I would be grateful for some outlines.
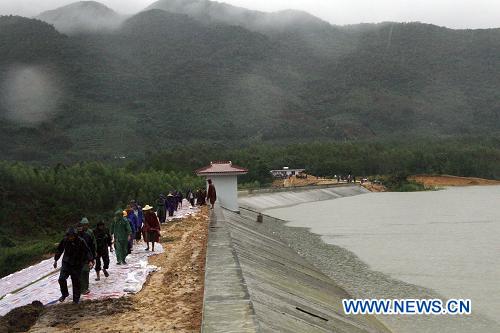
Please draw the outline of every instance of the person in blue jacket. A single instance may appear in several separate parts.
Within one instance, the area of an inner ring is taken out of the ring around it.
[[[128,254],[132,253],[133,243],[137,230],[137,224],[138,224],[136,215],[135,215],[133,210],[130,206],[126,211],[128,220],[131,228],[132,234],[131,232],[131,237],[128,242]]]
[[[136,218],[135,221],[136,232],[135,235],[135,240],[137,241],[141,240],[142,230],[142,229],[144,222],[144,215],[142,207],[134,200],[130,201],[130,205]]]
[[[173,216],[177,206],[177,201],[171,191],[167,196],[166,199],[166,207],[168,212],[168,216],[171,217]]]

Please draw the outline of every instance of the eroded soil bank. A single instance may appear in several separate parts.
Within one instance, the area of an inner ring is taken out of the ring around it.
[[[500,181],[480,178],[470,177],[462,177],[447,175],[416,175],[408,178],[408,180],[423,184],[427,187],[434,187],[457,186],[471,186],[494,185],[500,185]]]

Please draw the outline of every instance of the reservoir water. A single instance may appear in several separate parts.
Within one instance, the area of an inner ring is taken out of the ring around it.
[[[266,214],[287,221],[287,226],[309,228],[312,233],[319,235],[324,242],[344,248],[352,252],[368,265],[371,270],[381,272],[397,280],[430,289],[445,298],[467,298],[472,300],[473,314],[500,324],[500,186],[484,187],[459,187],[429,192],[399,193],[371,193],[337,199],[300,204],[292,207],[265,210]]]

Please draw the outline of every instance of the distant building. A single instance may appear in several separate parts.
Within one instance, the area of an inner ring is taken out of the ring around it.
[[[294,176],[303,174],[305,171],[305,169],[291,169],[288,167],[284,167],[283,169],[277,170],[272,170],[270,171],[271,175],[275,178],[287,178],[291,176]]]
[[[211,179],[216,189],[217,195],[217,202],[219,202],[222,207],[235,212],[239,212],[239,207],[237,199],[237,176],[246,174],[248,173],[248,169],[235,165],[233,165],[231,161],[213,161],[207,166],[196,170],[196,174],[207,179]]]

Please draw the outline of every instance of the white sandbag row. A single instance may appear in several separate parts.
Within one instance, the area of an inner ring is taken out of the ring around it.
[[[174,216],[170,217],[168,215],[168,211],[167,214],[166,221],[169,222],[175,220],[186,218],[197,213],[199,210],[199,208],[195,206],[196,207],[191,207],[189,202],[185,199],[184,198],[182,208],[174,212]]]
[[[14,308],[25,305],[37,300],[46,305],[55,304],[60,296],[58,280],[59,270],[53,269],[53,259],[47,259],[35,265],[31,266],[0,279],[0,315],[4,315]],[[126,258],[128,265],[116,265],[116,259],[114,253],[110,253],[110,276],[106,279],[101,272],[101,281],[95,281],[95,273],[93,269],[90,274],[90,294],[82,296],[81,300],[109,298],[118,298],[130,293],[136,293],[140,291],[149,274],[159,268],[148,264],[148,257],[153,254],[164,253],[161,244],[155,244],[155,252],[144,251],[146,244],[141,241],[134,245],[133,253]],[[185,199],[182,208],[175,212],[173,217],[168,217],[168,221],[186,218],[197,213],[200,208],[191,206]],[[68,288],[71,296],[71,278],[68,278]],[[72,302],[70,296],[65,302]]]
[[[53,259],[49,259],[8,276],[0,280],[0,289],[3,293],[0,297],[4,296],[0,301],[0,315],[4,315],[14,308],[25,305],[37,300],[46,305],[55,304],[60,296],[58,280],[59,272],[52,267]],[[105,278],[101,272],[101,281],[95,281],[96,275],[94,269],[90,273],[90,294],[82,296],[81,300],[90,300],[108,298],[118,298],[131,293],[136,293],[140,291],[149,274],[159,268],[148,264],[148,256],[159,254],[164,252],[161,244],[155,244],[155,252],[145,251],[146,244],[141,241],[135,244],[131,255],[127,257],[127,265],[116,265],[116,259],[114,253],[110,253],[110,260],[109,277]],[[70,295],[72,294],[70,277],[68,281]],[[71,302],[71,295],[65,302]]]
[[[13,292],[18,289],[26,286],[54,271],[53,266],[53,259],[47,259],[35,265],[31,266],[0,279],[0,298],[6,295]]]

